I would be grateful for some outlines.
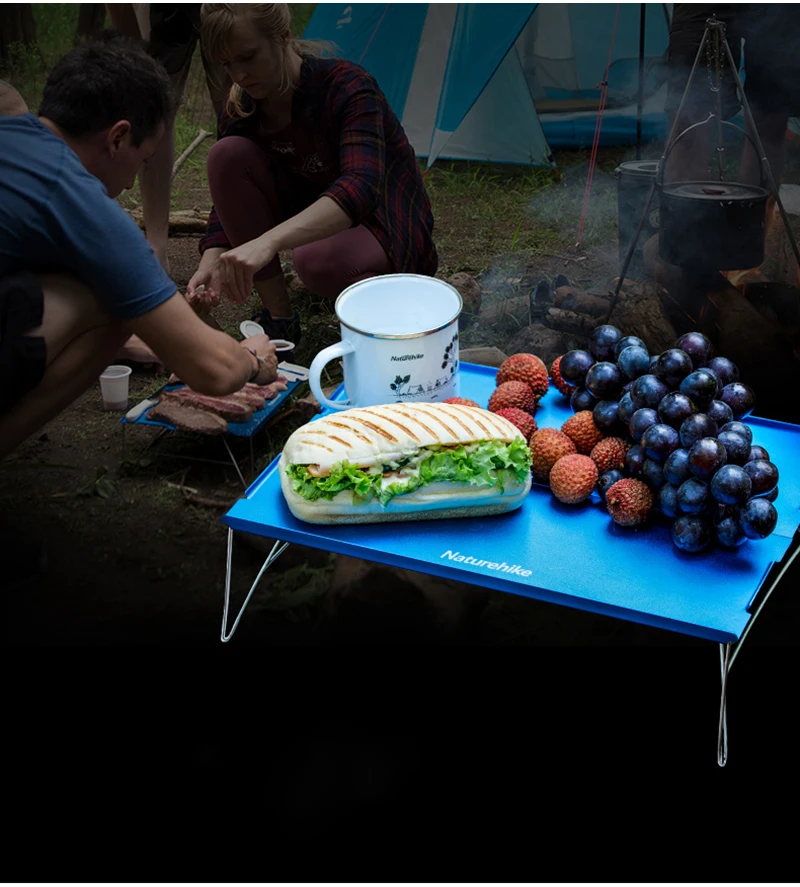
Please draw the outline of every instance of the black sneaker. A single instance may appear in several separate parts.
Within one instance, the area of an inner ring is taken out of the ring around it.
[[[302,337],[302,329],[300,323],[300,317],[298,312],[294,312],[292,318],[274,318],[268,309],[264,308],[253,316],[253,320],[259,323],[271,340],[278,339],[287,340],[297,345]]]

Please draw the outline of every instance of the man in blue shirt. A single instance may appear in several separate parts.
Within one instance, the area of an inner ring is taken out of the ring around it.
[[[24,112],[7,97],[3,104],[18,110],[0,118],[0,459],[58,414],[91,385],[133,332],[193,389],[206,394],[226,394],[241,388],[249,379],[265,385],[277,376],[275,349],[266,336],[238,342],[200,320],[159,264],[142,232],[114,198],[133,185],[138,171],[155,152],[173,108],[169,81],[163,68],[139,45],[117,37],[79,46],[62,58],[48,78],[38,116]]]

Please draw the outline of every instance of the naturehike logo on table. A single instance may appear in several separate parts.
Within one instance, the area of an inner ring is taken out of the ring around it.
[[[529,577],[531,574],[531,570],[523,569],[520,565],[514,564],[508,564],[504,561],[500,563],[474,558],[471,556],[466,556],[457,551],[448,550],[440,555],[440,559],[446,558],[455,562],[468,564],[506,573],[512,575],[518,575],[522,577]]]

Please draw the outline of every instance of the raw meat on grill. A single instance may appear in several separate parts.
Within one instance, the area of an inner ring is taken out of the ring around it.
[[[213,397],[200,394],[188,388],[184,388],[173,391],[161,393],[160,402],[169,401],[174,401],[215,413],[229,422],[240,423],[248,422],[253,416],[253,410],[237,401],[226,397]]]
[[[228,422],[245,423],[253,419],[253,414],[265,409],[267,402],[273,400],[288,387],[286,378],[278,374],[276,381],[266,385],[247,383],[239,390],[227,395],[214,397],[201,394],[188,387],[162,392],[159,403],[148,412],[151,418],[167,422],[182,430],[195,431],[208,434],[220,434],[228,430]],[[170,379],[170,384],[181,382],[174,374]],[[211,417],[210,422],[203,417]]]
[[[253,410],[254,413],[264,409],[266,404],[264,396],[260,393],[255,391],[250,391],[244,388],[240,390],[224,397],[227,399],[232,399],[243,404]]]
[[[267,401],[274,399],[279,393],[287,390],[287,379],[279,375],[275,381],[266,385],[257,385],[253,383],[247,383],[244,390],[251,390],[259,392]]]
[[[220,435],[229,430],[227,421],[215,413],[187,405],[174,400],[160,401],[148,411],[148,419],[165,422],[180,430],[209,435]]]

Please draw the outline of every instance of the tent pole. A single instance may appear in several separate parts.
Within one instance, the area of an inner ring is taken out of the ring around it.
[[[642,134],[643,101],[644,85],[644,65],[645,43],[646,21],[646,3],[640,3],[640,10],[639,58],[638,63],[638,86],[637,109],[636,146],[636,159],[641,160]]]

